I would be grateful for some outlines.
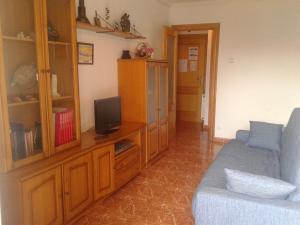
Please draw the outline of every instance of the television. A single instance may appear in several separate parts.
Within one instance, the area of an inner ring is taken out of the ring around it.
[[[95,116],[95,125],[96,133],[101,136],[105,136],[118,130],[120,125],[121,125],[121,99],[118,95],[117,97],[95,100],[94,102]]]

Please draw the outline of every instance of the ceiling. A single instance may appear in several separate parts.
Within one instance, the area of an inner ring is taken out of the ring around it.
[[[243,2],[247,0],[158,0],[164,3],[169,5],[179,3],[185,3],[206,2],[206,3],[209,2],[222,2],[222,1],[226,2],[235,1],[240,2],[238,1],[243,1]],[[255,0],[250,0],[253,1]]]
[[[174,3],[178,3],[193,2],[198,2],[209,1],[207,0],[165,0],[165,2],[167,2],[171,4]],[[208,0],[211,1],[215,1],[213,0]]]

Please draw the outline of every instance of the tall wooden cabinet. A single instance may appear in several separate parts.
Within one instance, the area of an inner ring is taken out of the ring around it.
[[[78,89],[76,31],[75,0],[11,0],[7,1],[1,0],[0,5],[0,120],[0,131],[4,136],[0,151],[0,162],[2,171],[7,171],[39,160],[79,144],[80,140],[80,122]],[[69,111],[70,130],[68,140],[58,145],[55,140],[57,130],[55,120],[57,111]]]
[[[142,122],[147,124],[146,135],[147,142],[146,147],[146,160],[147,162],[152,159],[168,147],[168,69],[166,61],[156,60],[130,59],[132,60],[118,60],[119,86],[119,95],[121,96],[122,106],[122,121],[129,121]]]

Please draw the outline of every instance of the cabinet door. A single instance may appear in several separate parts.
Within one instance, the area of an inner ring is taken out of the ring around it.
[[[147,66],[147,73],[148,85],[147,89],[148,93],[148,124],[153,124],[158,122],[158,76],[157,65],[154,63],[148,63]]]
[[[167,63],[160,63],[159,66],[159,119],[160,121],[165,120],[168,116],[168,72]]]
[[[108,146],[94,151],[93,154],[94,176],[94,196],[95,200],[97,200],[107,195],[113,191],[114,187],[114,175],[113,171],[114,157],[114,146]]]
[[[74,0],[44,0],[44,24],[47,24],[48,30],[46,37],[47,48],[45,49],[47,57],[46,63],[47,79],[48,87],[50,91],[48,100],[50,120],[51,128],[53,153],[59,152],[76,145],[79,143],[80,135],[79,101],[78,90],[77,48],[76,34],[75,7]]]
[[[23,207],[23,217],[24,225],[58,225],[63,223],[62,200],[61,168],[57,167],[48,171],[44,173],[28,179],[22,182]]]
[[[147,165],[147,158],[146,151],[147,147],[146,142],[147,138],[146,135],[147,131],[146,133],[146,128],[143,128],[141,131],[141,167],[142,169],[146,167]]]
[[[27,164],[42,158],[48,155],[47,130],[46,93],[46,79],[44,71],[45,65],[44,61],[42,32],[41,25],[42,17],[38,10],[41,6],[38,0],[12,0],[8,1],[0,1],[0,81],[0,88],[1,92],[4,127],[6,132],[5,137],[7,141],[6,146],[7,151],[6,154],[7,170]]]
[[[82,156],[67,163],[63,166],[64,190],[64,210],[65,220],[68,221],[83,210],[93,201],[92,172],[92,159],[91,154],[87,154]]]
[[[159,142],[158,137],[158,127],[157,125],[153,125],[148,128],[148,140],[147,147],[148,145],[147,152],[147,161],[148,161],[154,158],[158,153]]]
[[[162,151],[166,149],[168,145],[168,70],[167,63],[160,63],[159,68],[159,151]]]
[[[165,121],[161,121],[159,127],[159,152],[161,152],[167,149],[168,147],[168,122],[166,119]]]

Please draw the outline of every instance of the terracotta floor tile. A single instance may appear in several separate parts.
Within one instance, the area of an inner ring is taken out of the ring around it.
[[[87,209],[75,225],[193,225],[194,221],[191,207],[193,194],[203,175],[221,147],[222,146],[212,145],[207,142],[207,133],[200,133],[200,128],[197,124],[187,123],[179,124],[176,137],[170,142],[169,149],[162,158],[148,168],[142,171],[141,174],[113,195],[103,201],[96,203]]]

